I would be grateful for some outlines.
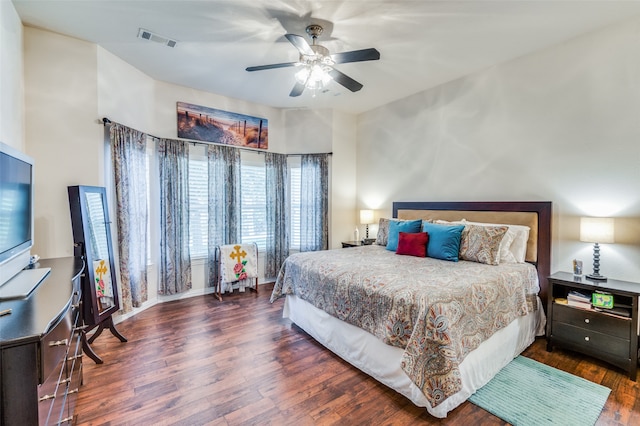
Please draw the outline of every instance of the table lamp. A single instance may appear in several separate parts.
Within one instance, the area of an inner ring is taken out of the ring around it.
[[[599,274],[600,264],[600,250],[599,243],[614,243],[614,221],[612,218],[582,217],[580,221],[580,241],[594,243],[593,266],[593,273],[585,277],[592,280],[605,280],[608,278]]]
[[[372,210],[360,210],[360,223],[366,225],[366,237],[364,238],[368,239],[369,237],[369,224],[373,224],[374,222],[374,211]]]

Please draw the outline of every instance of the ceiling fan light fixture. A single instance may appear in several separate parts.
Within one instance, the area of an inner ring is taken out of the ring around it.
[[[319,83],[323,86],[327,84],[332,80],[329,74],[330,68],[326,67],[317,64],[312,66],[311,71],[309,78],[310,82],[311,82],[317,85]]]
[[[332,79],[329,72],[332,68],[316,63],[312,64],[308,64],[302,67],[295,75],[296,81],[301,84],[304,84],[306,88],[314,90],[319,90],[324,88]]]
[[[310,68],[307,66],[302,66],[295,74],[295,78],[298,83],[302,84],[306,84],[310,74]]]
[[[318,36],[322,34],[324,28],[316,23],[306,27],[306,32],[312,39],[311,46],[302,36],[288,33],[284,36],[298,51],[300,55],[298,62],[279,63],[268,65],[246,67],[248,72],[288,67],[300,67],[295,74],[296,83],[290,93],[290,97],[298,97],[307,89],[312,90],[314,97],[317,90],[325,92],[324,87],[332,80],[352,92],[356,92],[362,89],[363,85],[345,74],[334,68],[335,64],[376,60],[380,59],[380,53],[373,48],[331,54],[327,48],[316,43]]]

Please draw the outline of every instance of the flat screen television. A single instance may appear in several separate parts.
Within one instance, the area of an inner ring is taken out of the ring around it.
[[[33,170],[34,162],[32,158],[13,148],[0,142],[0,287],[29,265],[30,259],[30,250],[33,244]]]

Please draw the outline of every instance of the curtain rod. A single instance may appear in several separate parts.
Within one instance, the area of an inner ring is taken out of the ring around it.
[[[104,126],[110,125],[114,123],[108,118],[106,117],[103,117],[102,120]],[[140,132],[145,134],[145,135],[150,137],[156,139],[160,140],[162,138],[143,132]],[[117,124],[119,124],[118,122]]]
[[[324,154],[332,156],[333,154],[332,152],[329,152],[325,153],[301,153],[287,154],[284,155],[288,156],[295,156],[312,155],[322,155]]]
[[[195,145],[197,144],[204,145],[226,145],[224,144],[219,144],[212,142],[204,141],[200,141],[184,138],[180,138],[175,140],[181,140],[186,141]],[[264,154],[268,151],[252,148],[233,146],[238,149]],[[285,154],[283,155],[290,156],[314,155],[321,154],[326,154],[331,156],[334,153],[329,152],[327,153],[305,153]],[[102,120],[103,125],[105,126],[113,124],[113,123],[108,117],[103,117]],[[152,138],[160,140],[161,139],[168,139],[166,138],[161,138],[147,133],[141,132]]]

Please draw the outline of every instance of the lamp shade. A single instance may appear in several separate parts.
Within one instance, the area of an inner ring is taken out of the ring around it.
[[[360,223],[363,224],[373,224],[374,222],[374,211],[372,210],[360,210]]]
[[[583,217],[580,221],[580,241],[595,243],[614,243],[614,220],[611,218]]]

